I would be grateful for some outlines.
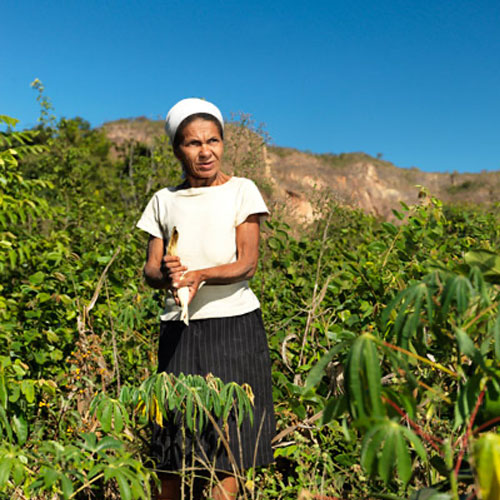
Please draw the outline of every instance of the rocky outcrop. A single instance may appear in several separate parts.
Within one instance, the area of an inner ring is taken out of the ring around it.
[[[285,193],[285,197],[295,213],[304,220],[314,220],[315,206],[326,196],[344,205],[355,207],[381,218],[390,220],[394,218],[393,209],[401,209],[400,201],[410,205],[417,202],[421,185],[432,194],[446,202],[475,203],[495,203],[500,193],[500,172],[483,172],[479,174],[470,174],[426,173],[415,168],[407,169],[397,167],[388,162],[374,158],[362,153],[355,153],[336,155],[315,155],[284,148],[271,148],[268,153],[269,169],[279,192]]]

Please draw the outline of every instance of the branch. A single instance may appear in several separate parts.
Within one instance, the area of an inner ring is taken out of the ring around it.
[[[280,441],[285,437],[298,428],[304,425],[312,423],[322,417],[323,413],[323,409],[317,413],[304,421],[298,424],[293,425],[286,428],[278,434],[272,439],[271,443],[276,443]]]
[[[454,471],[456,477],[458,477],[458,474],[469,438],[472,432],[472,427],[481,404],[485,395],[486,389],[486,383],[485,386],[480,393],[478,397],[473,411],[469,422],[467,428],[466,432],[463,438],[461,448]]]
[[[436,443],[442,444],[442,441],[438,438],[433,437],[422,430],[420,426],[409,417],[407,413],[402,410],[397,404],[390,400],[386,397],[382,395],[382,400],[386,403],[393,407],[402,418],[414,429],[416,433],[426,441],[442,456],[444,454],[440,448]]]

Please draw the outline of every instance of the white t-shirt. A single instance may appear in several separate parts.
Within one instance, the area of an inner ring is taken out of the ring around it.
[[[247,178],[232,177],[226,183],[214,186],[183,189],[165,188],[155,193],[145,209],[136,226],[155,237],[168,241],[175,226],[179,234],[177,252],[183,265],[190,270],[202,269],[235,262],[237,258],[236,235],[236,227],[245,221],[251,214],[270,214],[255,183]],[[224,285],[205,285],[200,288],[189,306],[189,318],[194,319],[236,316],[255,310],[260,306],[259,301],[249,287],[247,280],[236,283]],[[164,312],[161,316],[162,320],[180,320],[180,308],[176,305],[170,292],[168,292]]]

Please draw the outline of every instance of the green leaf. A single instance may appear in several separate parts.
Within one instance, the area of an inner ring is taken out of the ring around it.
[[[370,430],[364,437],[361,453],[360,463],[364,470],[371,476],[375,475],[377,468],[377,455],[381,443],[384,439],[385,436],[383,426],[379,425]]]
[[[13,466],[11,474],[13,480],[15,484],[19,484],[23,481],[25,471],[25,467],[23,463],[17,460],[16,460]]]
[[[395,465],[395,433],[393,429],[388,429],[384,443],[384,446],[379,460],[378,461],[378,473],[386,485],[391,477],[392,471]]]
[[[187,428],[191,431],[195,431],[194,423],[193,418],[193,396],[191,392],[187,394],[185,411]]]
[[[322,424],[324,425],[328,423],[332,420],[338,418],[341,414],[345,412],[347,408],[346,396],[342,396],[337,398],[329,398],[324,408],[322,420]]]
[[[423,282],[412,285],[398,294],[389,304],[382,315],[382,321],[386,324],[389,320],[391,312],[395,310],[399,306],[393,328],[394,334],[397,336],[402,347],[407,348],[409,339],[413,335],[414,335],[419,324],[423,300],[427,293],[427,285]]]
[[[494,340],[494,344],[495,356],[498,362],[499,360],[500,362],[500,314],[498,314],[493,326],[492,331]]]
[[[371,416],[382,416],[384,413],[384,409],[381,398],[381,373],[376,348],[373,341],[368,336],[364,342],[364,357],[367,382],[371,405]]]
[[[500,496],[500,435],[492,433],[485,433],[473,444],[473,454],[476,467],[475,466],[482,500],[497,500]]]
[[[7,415],[6,411],[4,407],[0,406],[0,430],[1,432],[3,426],[3,430],[7,435],[8,440],[11,441],[13,440],[13,436],[11,426],[7,417]]]
[[[3,373],[1,373],[0,376],[0,405],[1,405],[5,408],[7,408],[8,396],[7,388],[6,386],[5,377]]]
[[[404,426],[399,426],[400,431],[413,446],[415,451],[418,455],[424,462],[427,461],[427,454],[423,445],[421,441],[417,435],[410,429]]]
[[[128,483],[123,475],[117,471],[115,475],[115,478],[118,484],[122,500],[131,500],[132,496],[130,488]]]
[[[11,469],[12,469],[13,461],[10,459],[3,458],[0,462],[0,487],[3,487],[6,482],[8,481]]]
[[[30,282],[34,285],[38,285],[42,283],[43,282],[45,278],[45,274],[43,272],[39,271],[35,273],[28,278]]]
[[[37,298],[40,304],[48,301],[51,299],[51,294],[43,292],[38,294],[37,293]]]
[[[456,293],[456,300],[458,312],[462,314],[467,310],[469,303],[469,298],[472,291],[472,287],[470,281],[466,278],[459,275],[456,279],[456,287],[455,285]]]
[[[478,365],[485,369],[484,359],[479,349],[477,349],[472,340],[465,331],[459,328],[455,328],[455,333],[460,350],[463,354],[467,356],[472,360]]]
[[[230,412],[233,405],[234,399],[234,388],[232,384],[227,384],[221,394],[223,405],[222,417],[223,421],[227,421]]]
[[[396,443],[396,454],[397,462],[396,462],[398,474],[400,478],[403,482],[406,485],[410,479],[412,474],[411,459],[406,443],[401,432],[397,432],[395,435]]]
[[[273,250],[278,250],[281,246],[281,242],[275,237],[270,237],[267,239],[267,243],[270,249],[271,248]]]
[[[11,419],[12,424],[12,428],[17,437],[18,442],[21,446],[26,442],[28,435],[28,424],[24,415],[20,414],[18,415],[14,415]]]
[[[347,378],[347,395],[351,413],[354,418],[362,419],[367,416],[381,416],[385,414],[385,410],[381,400],[381,377],[380,370],[376,348],[370,334],[363,334],[354,342],[349,353],[346,370]]]
[[[120,408],[119,403],[116,402],[113,406],[113,412],[114,428],[115,432],[119,433],[123,430],[124,426],[122,413]]]
[[[364,399],[364,388],[362,384],[362,377],[360,376],[362,368],[361,362],[362,358],[362,337],[359,337],[354,343],[349,353],[346,368],[348,396],[348,400],[351,414],[355,418],[361,418],[366,417]]]
[[[371,475],[375,475],[376,471],[386,484],[390,481],[393,470],[396,469],[401,480],[406,484],[411,477],[412,471],[412,463],[410,451],[412,446],[422,460],[426,460],[425,450],[422,444],[416,435],[408,428],[386,418],[371,420],[376,423],[367,433],[363,439],[361,454],[361,464],[364,470]]]
[[[112,417],[113,405],[109,400],[105,400],[103,407],[102,412],[100,415],[100,421],[102,428],[105,432],[110,432],[112,425]]]
[[[475,250],[467,252],[464,256],[465,262],[470,266],[478,266],[481,270],[485,278],[491,283],[500,284],[500,255],[495,252],[488,250],[482,249],[480,250]]]
[[[415,492],[411,495],[410,500],[452,500],[452,498],[449,494],[440,492],[433,488],[425,488]]]
[[[308,375],[305,382],[304,390],[306,391],[319,384],[324,374],[326,368],[333,358],[336,355],[345,347],[345,343],[342,342],[331,349],[321,358],[311,370]]]
[[[398,231],[397,227],[393,224],[389,222],[382,222],[381,226],[385,229],[387,233],[388,233],[391,235],[395,235],[399,232]],[[393,210],[393,213],[397,214],[397,212]]]
[[[112,449],[119,449],[123,448],[123,442],[110,436],[106,436],[98,442],[94,449],[98,452],[101,451]]]
[[[32,403],[34,401],[35,395],[34,383],[33,380],[25,379],[21,381],[21,385],[20,385],[22,393],[24,394],[28,403]]]
[[[471,376],[463,383],[459,387],[457,396],[455,400],[455,416],[453,424],[453,429],[456,430],[462,425],[468,422],[480,392],[480,386],[482,378],[482,374],[478,374]]]
[[[65,474],[61,475],[61,483],[63,495],[65,499],[69,499],[73,493],[74,490],[72,482]]]
[[[10,127],[14,128],[19,122],[19,120],[6,115],[0,115],[0,122],[2,122],[9,126]]]
[[[59,472],[52,468],[46,468],[42,471],[44,483],[46,488],[51,488],[54,483],[58,480],[59,476]]]

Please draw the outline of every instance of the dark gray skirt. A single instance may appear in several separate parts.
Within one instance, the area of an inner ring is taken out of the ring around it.
[[[246,314],[232,317],[191,320],[189,326],[180,321],[161,322],[158,362],[158,372],[204,375],[210,373],[226,382],[247,383],[252,387],[255,397],[253,412],[254,416],[253,426],[247,417],[239,429],[234,419],[230,416],[228,434],[231,451],[240,470],[255,466],[267,465],[274,460],[270,442],[275,433],[275,426],[271,382],[271,368],[266,336],[260,309]],[[184,440],[177,417],[173,417],[161,427],[155,424],[153,430],[151,456],[159,470],[172,471],[181,470],[183,457],[188,468],[193,462],[197,468],[208,459],[217,470],[233,471],[226,449],[221,443],[215,430],[209,426],[202,433],[195,436],[186,435]]]

